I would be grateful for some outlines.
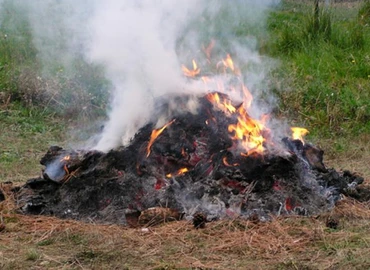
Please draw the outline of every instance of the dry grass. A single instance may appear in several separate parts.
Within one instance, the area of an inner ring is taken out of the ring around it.
[[[10,196],[10,185],[2,184],[0,188],[7,194],[7,199],[0,204],[0,216],[4,226],[0,234],[0,269],[7,269],[339,269],[352,268],[364,269],[370,266],[370,259],[367,255],[370,247],[370,203],[359,203],[350,199],[344,199],[329,213],[314,217],[301,217],[295,216],[274,218],[271,222],[257,223],[241,219],[218,221],[207,224],[205,229],[196,230],[190,222],[184,221],[173,222],[150,228],[127,228],[116,225],[89,224],[75,221],[42,216],[26,216],[15,213],[14,199]],[[327,217],[335,217],[339,223],[338,229],[334,230],[326,227]]]
[[[327,140],[322,140],[318,143],[325,152],[325,158],[324,162],[327,166],[336,168],[338,170],[349,170],[358,173],[366,179],[370,179],[370,134],[363,134],[355,138],[350,139],[346,138],[338,138]],[[340,148],[339,150],[335,148]]]

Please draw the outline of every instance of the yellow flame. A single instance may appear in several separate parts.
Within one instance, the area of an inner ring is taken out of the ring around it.
[[[207,95],[208,100],[215,105],[221,110],[230,115],[235,115],[237,119],[237,124],[230,124],[228,127],[228,131],[233,134],[231,138],[236,141],[240,141],[242,146],[247,152],[242,154],[247,156],[251,154],[256,153],[262,154],[264,150],[264,144],[267,139],[263,136],[270,131],[265,126],[267,119],[267,115],[262,117],[260,120],[254,119],[249,115],[245,108],[246,106],[243,104],[237,108],[233,106],[230,100],[224,95],[220,96],[220,93],[211,93]],[[251,94],[248,100],[250,101]]]
[[[268,130],[261,121],[251,118],[242,105],[238,110],[238,121],[236,124],[232,124],[228,126],[228,131],[235,134],[232,139],[240,141],[243,148],[248,151],[242,155],[248,155],[255,153],[262,154],[264,150],[264,146],[263,145],[266,140],[263,135],[263,130],[268,131]]]
[[[260,119],[254,119],[249,115],[247,111],[251,106],[253,100],[253,96],[243,82],[240,71],[229,54],[227,54],[225,58],[218,62],[216,66],[217,70],[221,68],[223,72],[229,71],[233,72],[237,79],[225,87],[225,81],[221,78],[215,78],[202,76],[201,78],[206,87],[209,85],[215,85],[220,93],[211,93],[207,95],[207,99],[215,106],[229,116],[233,116],[238,122],[229,125],[228,130],[232,139],[238,142],[244,149],[242,155],[246,156],[257,153],[259,154],[263,154],[265,145],[268,143],[273,144],[269,140],[269,134],[270,130],[265,126],[267,119],[265,116]],[[225,92],[233,93],[233,94],[241,92],[243,102],[241,105],[235,106],[226,94],[220,94]],[[185,75],[191,77],[199,74],[200,70],[193,59],[193,69],[191,70],[182,65],[182,69]],[[203,49],[208,58],[211,53],[210,53],[215,43],[211,43],[208,47]],[[206,122],[207,125],[213,119],[209,119]]]
[[[303,137],[309,133],[309,131],[307,129],[298,127],[291,127],[292,135],[293,140],[300,140],[303,144],[305,143]]]
[[[195,77],[195,76],[200,74],[200,67],[199,69],[196,62],[194,59],[192,60],[193,68],[192,70],[187,68],[185,65],[182,65],[182,70],[185,76],[190,77]]]
[[[231,54],[227,54],[225,59],[223,59],[217,64],[217,68],[219,68],[220,65],[223,66],[223,70],[225,73],[227,69],[229,69],[236,75],[241,75],[240,70],[235,66],[233,61],[230,55]]]
[[[217,105],[218,108],[226,113],[230,114],[235,113],[237,109],[233,106],[231,100],[228,99],[223,97],[221,98],[219,94],[220,93],[211,93],[206,96],[209,101],[214,104]]]
[[[174,118],[173,120],[164,125],[162,128],[158,129],[154,129],[151,134],[151,135],[147,148],[147,156],[148,158],[151,152],[151,147],[154,142],[159,135],[170,125],[176,120]]]
[[[226,57],[226,58],[222,60],[223,63],[226,68],[230,68],[233,72],[235,69],[234,64],[232,59],[228,53]]]

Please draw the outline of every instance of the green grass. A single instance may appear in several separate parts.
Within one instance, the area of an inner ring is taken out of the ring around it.
[[[59,56],[46,60],[42,58],[43,50],[34,46],[32,31],[25,8],[16,1],[6,0],[0,3],[0,21],[1,25],[0,32],[0,103],[10,96],[12,101],[16,101],[28,106],[36,106],[51,110],[60,115],[67,117],[75,117],[86,116],[93,117],[105,115],[109,96],[110,83],[105,79],[104,72],[101,66],[91,64],[86,62],[82,56],[77,53],[67,66]],[[53,40],[54,44],[48,44],[57,47],[67,47],[64,40]]]
[[[370,26],[363,23],[365,19],[369,6],[368,1],[360,10],[360,7],[349,12],[347,7],[334,6],[327,8],[321,7],[318,19],[319,26],[315,26],[315,19],[313,13],[313,5],[310,1],[304,2],[284,1],[280,8],[273,12],[269,19],[269,30],[272,38],[268,48],[269,54],[280,59],[281,65],[273,74],[274,80],[283,81],[283,86],[275,90],[281,101],[281,113],[288,113],[297,122],[309,128],[314,137],[353,136],[370,132]]]
[[[40,172],[38,162],[49,146],[59,144],[64,141],[66,127],[65,126],[64,120],[59,119],[49,112],[35,108],[25,107],[18,103],[12,103],[6,107],[0,107],[0,173],[0,181],[24,181],[29,178]]]
[[[17,9],[15,5],[10,1],[6,1],[1,4],[0,15],[1,20],[0,37],[0,90],[11,93],[17,96],[18,92],[17,83],[16,79],[24,67],[38,68],[39,64],[36,57],[37,52],[32,43],[32,39],[31,30],[22,10]]]

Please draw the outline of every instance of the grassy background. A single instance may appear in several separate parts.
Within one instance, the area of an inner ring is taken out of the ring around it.
[[[116,226],[101,226],[45,217],[25,217],[14,213],[15,206],[9,198],[0,204],[0,269],[240,269],[366,269],[370,267],[369,257],[370,208],[367,203],[361,204],[348,200],[343,201],[330,213],[318,217],[306,218],[282,218],[266,224],[255,224],[248,221],[225,221],[208,224],[206,230],[195,230],[185,221],[172,223],[145,231],[138,229],[127,229]],[[343,2],[332,5],[326,10],[321,4],[319,17],[315,19],[313,1],[299,1],[285,0],[270,13],[267,25],[269,31],[260,35],[256,29],[249,29],[244,25],[235,26],[235,35],[257,34],[258,47],[261,54],[271,56],[281,61],[279,67],[271,72],[271,86],[281,102],[275,116],[289,119],[289,123],[306,127],[311,131],[308,139],[326,150],[325,163],[338,169],[348,169],[359,172],[370,182],[370,1]],[[76,72],[67,72],[61,63],[53,63],[47,75],[42,71],[46,68],[37,58],[37,51],[33,44],[30,30],[20,11],[13,6],[11,1],[4,1],[0,36],[0,189],[7,190],[7,184],[1,183],[9,180],[20,183],[40,173],[39,160],[49,146],[55,144],[64,145],[69,141],[68,130],[89,123],[93,119],[104,116],[109,97],[109,83],[104,79],[102,67],[90,65],[77,57],[74,64]],[[329,215],[339,219],[339,228],[334,230],[324,226]]]
[[[309,128],[314,136],[326,137],[339,136],[356,136],[370,131],[370,83],[370,47],[369,2],[365,2],[362,6],[329,8],[324,6],[320,6],[318,17],[313,16],[313,5],[308,9],[307,4],[297,1],[286,1],[270,18],[269,27],[273,37],[273,44],[268,44],[268,52],[282,61],[282,66],[274,73],[278,81],[281,77],[289,80],[280,87],[285,89],[277,89],[282,105],[282,111],[291,115],[298,121]]]
[[[368,177],[370,173],[368,166],[369,155],[370,111],[370,1],[341,2],[326,6],[320,1],[318,17],[315,17],[313,1],[285,1],[270,15],[268,23],[270,36],[268,40],[261,39],[261,51],[280,59],[281,66],[272,73],[272,86],[280,99],[279,115],[283,117],[289,116],[290,123],[306,127],[310,130],[309,140],[323,148],[326,153],[326,163],[339,169],[346,168],[359,171]]]

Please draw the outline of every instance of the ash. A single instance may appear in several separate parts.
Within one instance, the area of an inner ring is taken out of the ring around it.
[[[103,223],[116,223],[126,225],[136,225],[135,220],[148,210],[154,207],[166,208],[181,214],[176,217],[189,219],[198,212],[204,214],[208,221],[219,219],[242,217],[247,219],[256,216],[261,220],[269,220],[272,216],[287,215],[313,215],[331,209],[343,194],[360,199],[359,186],[363,181],[362,177],[348,171],[340,172],[326,168],[323,162],[323,151],[310,144],[304,144],[300,141],[285,138],[279,143],[280,147],[279,151],[266,151],[262,154],[241,155],[235,151],[239,148],[230,137],[227,128],[230,123],[235,123],[236,119],[215,108],[205,97],[198,97],[199,108],[196,114],[184,112],[172,115],[173,122],[150,144],[150,140],[154,126],[154,121],[141,128],[137,133],[128,146],[114,149],[107,153],[97,151],[75,150],[66,150],[57,146],[51,147],[39,163],[45,166],[42,177],[31,179],[15,194],[19,209],[22,213],[47,215]],[[188,102],[190,97],[177,97],[179,106]],[[162,112],[168,111],[168,104],[162,101],[161,108]]]

